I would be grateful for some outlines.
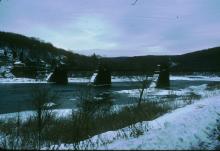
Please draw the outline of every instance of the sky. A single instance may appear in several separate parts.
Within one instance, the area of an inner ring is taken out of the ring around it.
[[[0,3],[0,31],[13,32],[40,39],[53,44],[54,46],[82,54],[89,55],[95,53],[105,57],[128,56],[153,55],[171,55],[182,54],[207,48],[215,47],[220,45],[220,0],[138,0],[136,4],[132,5],[135,0],[31,0],[2,0]]]

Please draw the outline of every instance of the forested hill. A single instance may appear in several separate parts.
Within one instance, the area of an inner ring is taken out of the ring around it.
[[[172,60],[178,63],[178,66],[173,70],[180,71],[192,71],[190,72],[197,71],[215,71],[219,72],[220,70],[220,47],[216,47],[214,48],[204,49],[204,50],[193,52],[178,56],[174,56],[173,55]]]
[[[181,55],[155,56],[150,55],[146,56],[126,57],[120,57],[108,58],[104,57],[99,59],[95,55],[90,57],[67,51],[63,49],[54,47],[51,43],[47,43],[41,40],[32,37],[28,37],[18,34],[6,32],[0,32],[0,50],[10,53],[14,56],[8,62],[4,62],[5,58],[0,56],[0,65],[2,66],[7,64],[13,65],[14,61],[19,61],[23,62],[26,66],[28,68],[33,65],[33,61],[37,64],[43,63],[52,69],[58,63],[64,63],[70,70],[75,71],[91,71],[95,70],[99,62],[103,62],[109,66],[112,71],[127,72],[133,71],[134,72],[148,71],[150,72],[154,71],[157,64],[170,61],[178,65],[170,69],[174,72],[193,72],[200,71],[198,72],[216,71],[220,72],[220,47],[217,47],[194,52]],[[35,69],[38,70],[39,68]]]
[[[19,58],[23,58],[23,62],[26,63],[30,62],[30,60],[33,62],[38,62],[42,61],[47,63],[48,65],[52,65],[52,66],[58,63],[63,62],[70,68],[74,69],[75,70],[93,70],[93,64],[92,57],[89,57],[75,53],[59,48],[54,47],[51,43],[47,43],[43,41],[36,38],[24,36],[19,34],[7,32],[0,32],[0,49],[10,52],[14,53],[15,55],[14,57],[18,59],[19,61]]]
[[[171,67],[171,71],[176,72],[220,72],[220,47],[217,47],[213,48],[205,49],[203,50],[194,52],[181,55],[176,55],[158,56],[154,56],[150,55],[146,56],[128,57],[108,58],[104,58],[105,61],[111,66],[112,70],[119,71],[123,70],[126,71],[148,71],[153,72],[155,69],[156,65],[160,63],[164,63],[170,61],[176,64],[176,66],[172,68]]]

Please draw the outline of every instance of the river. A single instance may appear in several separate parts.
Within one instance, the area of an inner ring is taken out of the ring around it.
[[[58,99],[50,101],[57,104],[56,108],[68,109],[75,108],[80,101],[80,96],[84,95],[91,94],[93,98],[102,101],[102,99],[110,99],[114,105],[123,105],[135,103],[136,100],[133,98],[137,98],[139,94],[138,95],[139,81],[132,81],[128,78],[115,76],[113,79],[112,86],[108,88],[97,88],[88,86],[88,77],[83,77],[71,78],[69,84],[65,85],[58,85],[50,83],[42,82],[25,82],[5,82],[4,83],[5,79],[0,79],[0,114],[21,111],[29,110],[33,110],[32,99],[33,87],[45,88],[49,89],[58,96]],[[180,97],[194,94],[204,98],[204,94],[208,94],[216,90],[216,85],[220,85],[220,76],[213,76],[191,75],[179,76],[175,75],[170,77],[170,87],[168,90],[158,89],[148,92],[146,98],[156,101],[166,100],[172,95],[177,101]],[[208,89],[211,85],[214,88]]]

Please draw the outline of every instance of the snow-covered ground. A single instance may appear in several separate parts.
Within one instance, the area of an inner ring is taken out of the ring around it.
[[[220,81],[220,77],[218,76],[197,76],[191,75],[181,76],[177,76],[171,75],[170,78],[170,80],[179,80],[196,81]],[[47,83],[47,78],[44,80],[38,80],[27,78],[0,78],[0,83]],[[90,77],[69,77],[68,79],[69,83],[89,83],[90,81]],[[138,81],[138,79],[133,77],[134,78],[116,76],[112,76],[112,82],[129,82],[134,81],[132,82]],[[152,80],[152,77],[149,77],[149,80]]]
[[[0,78],[0,83],[47,83],[47,81],[40,80],[28,78]]]
[[[7,78],[14,78],[15,77],[11,72],[11,70],[12,66],[10,65],[6,66],[0,66],[0,79],[2,79],[6,77]]]
[[[137,123],[132,126],[125,127],[125,128],[114,131],[110,131],[94,136],[88,140],[82,141],[79,145],[79,149],[205,149],[214,149],[218,145],[220,145],[220,142],[214,137],[213,132],[217,126],[218,121],[220,121],[220,92],[212,97],[208,96],[205,98],[190,105],[177,109],[158,118],[154,120],[150,121],[145,121]],[[59,117],[64,117],[70,115],[73,111],[70,109],[57,109],[53,112]],[[50,149],[74,149],[72,144],[62,144],[60,145],[52,145]],[[10,113],[6,114],[0,114],[0,120],[5,120],[17,117],[17,113]],[[26,119],[35,113],[32,111],[24,111],[19,113],[22,120],[26,120]],[[141,131],[140,135],[134,135],[131,133],[136,131],[136,130]],[[51,102],[45,106],[51,106],[56,105]],[[204,84],[203,84],[200,88],[203,93]],[[47,148],[41,148],[44,149],[49,149]]]
[[[68,117],[66,116],[71,115],[72,111],[72,109],[53,109],[53,113],[56,114],[56,117]],[[36,114],[36,112],[32,110],[28,111],[23,111],[19,112],[19,116],[22,121],[26,121],[27,119],[35,114]],[[10,113],[0,114],[0,120],[4,120],[7,121],[7,120],[16,118],[18,116],[18,112],[12,112],[14,113]],[[47,105],[51,106],[51,102],[50,104]]]
[[[212,96],[218,94],[220,94],[220,90],[219,89],[215,90],[208,90],[208,85],[206,84],[201,84],[203,85],[194,86],[190,86],[186,88],[183,89],[171,90],[162,89],[152,88],[145,89],[144,92],[143,97],[149,98],[149,95],[158,96],[166,96],[171,95],[182,96],[191,95],[192,93],[196,95],[198,95],[202,97],[207,97]],[[125,93],[131,97],[139,97],[140,94],[139,89],[132,89],[130,90],[126,90],[116,91],[116,93]]]
[[[120,149],[132,150],[135,149],[148,149],[152,150],[156,149],[172,149],[170,150],[179,149],[214,149],[220,142],[212,135],[217,126],[218,122],[220,119],[220,95],[209,97],[193,104],[185,106],[184,108],[180,108],[164,115],[154,120],[150,121],[146,121],[137,123],[133,126],[143,132],[139,136],[132,135],[132,127],[130,126],[114,131],[109,131],[93,137],[88,140],[82,141],[79,145],[79,149],[100,149],[104,150],[111,149],[109,150]],[[50,149],[74,149],[72,145],[62,144],[58,146],[53,144]],[[49,148],[41,148],[43,149],[47,149]]]
[[[220,77],[218,76],[199,76],[191,75],[179,76],[171,75],[170,78],[170,80],[179,80],[196,81],[220,81]],[[140,81],[137,79],[144,79],[144,77],[140,76],[139,77],[141,78],[134,77],[130,76],[132,77],[118,76],[112,76],[112,82],[129,82],[134,81],[132,82]],[[68,78],[68,81],[71,83],[86,83],[90,82],[91,77],[76,77],[74,78]],[[148,77],[148,80],[151,80],[155,77]]]
[[[30,117],[36,114],[36,112],[32,110],[27,110],[29,111],[25,111],[9,113],[0,114],[0,120],[5,121],[12,119],[16,119],[19,113],[20,120],[25,121],[29,119],[29,117]],[[77,110],[77,108],[73,108],[75,109],[53,109],[52,111],[56,116],[56,117],[60,118],[58,117],[67,117],[72,114],[72,111],[76,112]],[[132,104],[128,105],[113,105],[112,107],[112,111],[115,112],[116,112],[122,109],[123,107],[128,106],[132,106]],[[49,107],[55,106],[56,104],[52,102],[50,102],[45,104],[44,105],[44,106]]]
[[[195,75],[197,76],[193,75],[189,75],[185,76],[170,76],[170,80],[180,80],[195,81],[220,81],[220,77],[218,76],[201,76]]]

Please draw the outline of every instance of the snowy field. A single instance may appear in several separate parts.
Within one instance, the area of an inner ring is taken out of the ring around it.
[[[183,149],[189,150],[190,149],[215,149],[216,146],[220,145],[216,137],[213,133],[219,123],[220,117],[220,95],[209,97],[193,104],[185,106],[184,108],[180,108],[164,115],[156,119],[151,121],[147,121],[136,123],[133,127],[139,128],[142,132],[142,134],[138,136],[132,136],[131,133],[132,132],[130,126],[114,131],[109,131],[93,137],[88,140],[82,141],[79,145],[79,149],[94,149],[109,150],[122,149],[131,150],[142,149],[151,150],[164,149],[168,150]],[[62,149],[60,150],[74,149],[72,145],[64,144],[58,145],[54,145],[49,148],[52,149]],[[48,148],[41,148],[44,149],[50,149]],[[88,146],[85,148],[83,147]]]
[[[207,97],[215,95],[220,93],[220,90],[208,90],[208,85],[206,84],[201,84],[203,85],[194,86],[190,86],[183,89],[173,90],[172,89],[170,90],[163,89],[151,88],[145,89],[144,92],[143,97],[144,97],[148,98],[150,95],[155,96],[166,96],[171,95],[180,96],[189,95],[193,93],[202,97]],[[131,97],[137,97],[141,94],[139,94],[139,89],[134,89],[130,90],[125,90],[117,91],[117,93],[125,93]]]

